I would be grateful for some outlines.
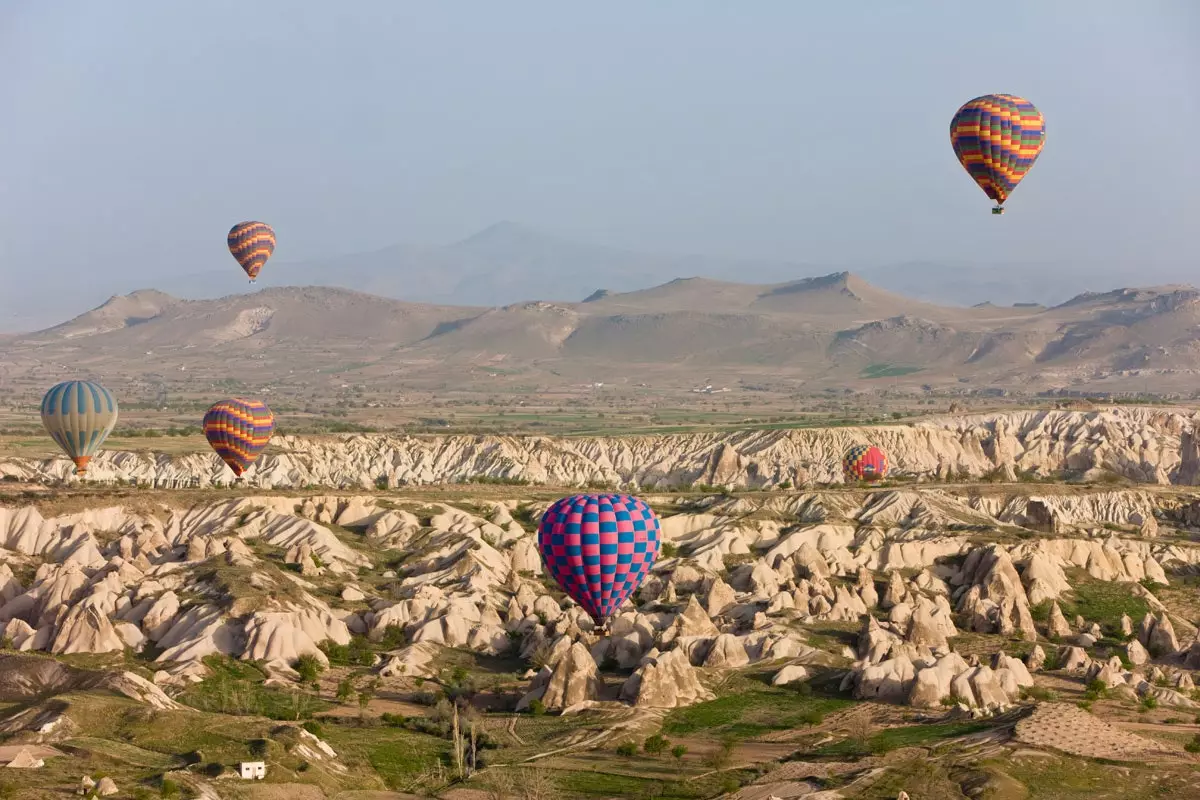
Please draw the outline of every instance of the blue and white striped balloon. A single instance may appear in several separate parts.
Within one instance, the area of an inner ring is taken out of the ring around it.
[[[98,384],[85,381],[67,381],[54,386],[44,396],[41,406],[41,414],[43,425],[54,440],[73,460],[76,466],[76,474],[83,475],[91,458],[95,455],[116,424],[118,417],[117,402],[109,391]]]

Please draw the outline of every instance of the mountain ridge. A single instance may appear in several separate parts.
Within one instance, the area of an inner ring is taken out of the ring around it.
[[[460,306],[410,302],[334,287],[271,287],[211,300],[184,300],[150,289],[113,297],[96,308],[44,330],[6,339],[6,350],[33,375],[42,363],[85,364],[101,373],[161,376],[167,365],[191,378],[276,380],[298,374],[333,375],[370,385],[405,379],[447,387],[510,374],[533,386],[569,382],[621,368],[629,378],[672,385],[690,384],[695,367],[726,383],[763,375],[808,386],[910,387],[963,384],[1035,389],[1087,385],[1183,387],[1200,369],[1200,290],[1178,285],[1087,293],[1057,307],[937,306],[880,289],[853,273],[843,272],[773,284],[750,284],[682,277],[641,291],[596,293],[578,302],[525,301],[501,306]]]
[[[521,302],[535,295],[555,302],[577,302],[601,288],[628,291],[653,288],[682,276],[775,285],[839,271],[831,266],[798,260],[651,252],[574,240],[511,221],[502,221],[445,245],[400,243],[361,252],[270,262],[258,279],[258,287],[309,285],[347,288],[386,297],[438,305],[500,306]],[[928,304],[970,306],[989,301],[1002,307],[1017,303],[1060,304],[1084,292],[1126,283],[1132,270],[1114,265],[1055,263],[983,263],[909,260],[894,264],[842,266],[879,288]],[[12,287],[0,300],[0,330],[43,329],[78,306],[100,303],[105,296],[129,294],[135,283],[117,271],[100,270],[87,284],[42,287],[31,284]],[[136,282],[185,299],[218,299],[228,288],[240,285],[240,273],[231,261],[209,255],[183,262],[191,267],[144,276]],[[1138,265],[1137,275],[1148,283],[1166,284],[1192,275],[1189,265]]]

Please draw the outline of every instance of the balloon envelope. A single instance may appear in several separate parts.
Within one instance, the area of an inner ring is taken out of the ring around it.
[[[851,481],[868,480],[878,480],[883,478],[887,475],[889,466],[886,454],[878,447],[871,445],[855,445],[848,450],[843,459],[843,469],[847,479]]]
[[[241,476],[257,458],[269,442],[274,430],[274,417],[269,408],[261,401],[233,398],[214,403],[205,415],[203,423],[204,434],[215,451],[237,476]]]
[[[275,233],[270,226],[261,222],[249,221],[236,224],[232,227],[227,236],[229,250],[253,282],[266,262],[274,252],[276,241]]]
[[[1043,116],[1031,102],[1015,95],[993,94],[975,98],[962,105],[950,123],[951,144],[961,164],[989,198],[1002,205],[1032,166],[1043,148],[1046,131]]]
[[[660,524],[656,514],[641,500],[627,495],[605,494],[581,494],[560,499],[550,506],[542,517],[538,532],[539,550],[547,570],[569,596],[579,603],[598,625],[602,625],[640,585],[657,559],[661,546]]]
[[[76,466],[76,474],[83,475],[91,458],[98,450],[117,422],[118,416],[117,402],[109,391],[98,384],[85,381],[67,381],[54,386],[44,396],[41,406],[41,416],[44,427],[57,444],[72,458]]]

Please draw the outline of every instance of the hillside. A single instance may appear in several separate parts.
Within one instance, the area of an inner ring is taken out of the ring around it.
[[[333,288],[273,288],[211,300],[186,301],[152,290],[113,298],[98,308],[44,331],[7,338],[1,368],[10,385],[33,392],[51,379],[79,370],[115,385],[151,384],[186,393],[231,380],[246,386],[270,386],[285,396],[357,385],[391,393],[403,388],[530,391],[596,379],[686,388],[702,380],[730,385],[766,380],[817,389],[942,388],[954,391],[963,384],[1031,392],[1066,387],[1093,391],[1192,392],[1200,362],[1200,292],[1188,286],[1167,286],[1084,294],[1056,307],[982,305],[970,308],[931,305],[885,291],[848,272],[778,284],[756,285],[682,278],[643,291],[601,293],[581,303],[525,302],[498,308],[426,305]]]

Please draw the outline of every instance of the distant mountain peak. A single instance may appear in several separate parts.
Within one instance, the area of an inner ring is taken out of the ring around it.
[[[597,289],[585,298],[582,302],[587,303],[595,302],[607,297],[612,293],[607,289]]]
[[[860,290],[870,287],[868,283],[858,278],[849,272],[844,271],[821,276],[806,278],[783,284],[772,289],[769,294],[774,295],[829,291],[838,292],[857,299],[861,299],[855,290]]]
[[[470,247],[482,245],[493,245],[499,243],[522,243],[553,238],[539,232],[527,226],[508,220],[501,220],[455,243],[452,247]]]

